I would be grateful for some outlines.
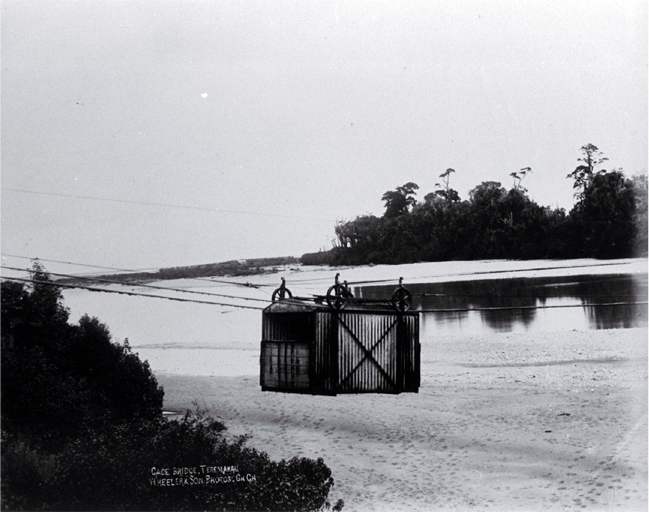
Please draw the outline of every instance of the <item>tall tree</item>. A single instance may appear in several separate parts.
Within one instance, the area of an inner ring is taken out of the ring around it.
[[[460,198],[458,192],[450,187],[450,174],[455,172],[454,168],[449,168],[439,176],[442,178],[444,184],[444,188],[435,191],[434,194],[445,199],[447,203],[460,201]],[[434,202],[434,200],[429,194],[425,198],[427,201]],[[440,184],[436,183],[435,186],[440,188]]]
[[[581,147],[582,156],[577,160],[583,163],[576,167],[574,171],[567,175],[567,178],[571,178],[575,180],[572,188],[576,190],[575,195],[579,200],[583,199],[586,192],[591,185],[594,177],[595,168],[604,162],[608,160],[602,153],[597,146],[590,143]]]
[[[412,182],[408,182],[402,186],[398,187],[393,191],[388,191],[383,194],[382,199],[385,203],[386,210],[384,214],[384,218],[395,218],[408,212],[410,207],[416,204],[415,191],[419,189],[418,185]]]
[[[527,174],[532,172],[532,169],[530,167],[526,167],[514,172],[510,173],[514,180],[514,190],[520,190],[527,191],[521,185],[522,180],[526,177]]]

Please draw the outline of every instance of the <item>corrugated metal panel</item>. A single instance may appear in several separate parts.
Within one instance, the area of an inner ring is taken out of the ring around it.
[[[402,322],[399,335],[400,339],[400,361],[401,387],[403,391],[412,392],[417,392],[420,384],[420,356],[419,333],[419,318],[415,316],[404,316]]]
[[[401,390],[398,382],[397,367],[397,330],[398,319],[397,315],[372,315],[352,313],[340,313],[338,338],[339,342],[339,392],[380,392],[395,393]]]
[[[286,343],[276,342],[263,342],[262,347],[262,359],[264,363],[261,374],[261,385],[265,387],[282,389],[303,390],[308,390],[310,386],[309,371],[310,350],[308,344],[290,342]]]
[[[313,346],[314,352],[314,360],[313,387],[314,391],[329,394],[335,392],[337,377],[337,371],[336,360],[334,356],[334,345],[336,342],[334,316],[329,312],[321,311],[315,313],[314,318],[315,330],[315,341]]]
[[[301,312],[286,312],[282,310],[275,312],[267,309],[262,315],[262,346],[260,376],[261,387],[278,390],[306,392],[311,389],[312,362],[311,349],[314,342],[313,315],[308,309]]]

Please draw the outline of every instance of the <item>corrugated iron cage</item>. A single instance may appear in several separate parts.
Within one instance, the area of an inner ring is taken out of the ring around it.
[[[417,312],[401,311],[385,307],[358,304],[339,309],[289,299],[274,302],[263,311],[260,371],[260,383],[263,391],[274,391],[332,395],[347,393],[387,393],[418,392],[420,380],[419,316]]]

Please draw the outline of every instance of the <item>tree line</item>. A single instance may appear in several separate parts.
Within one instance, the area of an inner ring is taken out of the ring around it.
[[[455,170],[450,168],[440,175],[442,182],[420,202],[416,197],[419,186],[411,181],[384,194],[385,211],[382,216],[364,215],[336,224],[333,248],[329,251],[302,255],[301,261],[305,264],[357,265],[364,264],[392,264],[428,261],[493,259],[524,259],[619,258],[647,255],[647,175],[627,177],[622,170],[597,169],[607,160],[593,143],[582,146],[578,166],[566,176],[573,181],[575,204],[568,214],[563,208],[542,207],[529,198],[522,182],[532,169],[527,167],[511,174],[514,184],[508,191],[500,182],[484,181],[470,191],[468,199],[462,200],[457,191],[450,187],[451,177]]]

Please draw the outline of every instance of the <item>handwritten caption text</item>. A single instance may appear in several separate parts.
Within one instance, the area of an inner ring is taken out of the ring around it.
[[[218,466],[200,465],[195,467],[152,467],[149,479],[150,485],[156,487],[195,486],[202,486],[235,483],[256,482],[256,476],[252,474],[240,474],[238,466]]]

